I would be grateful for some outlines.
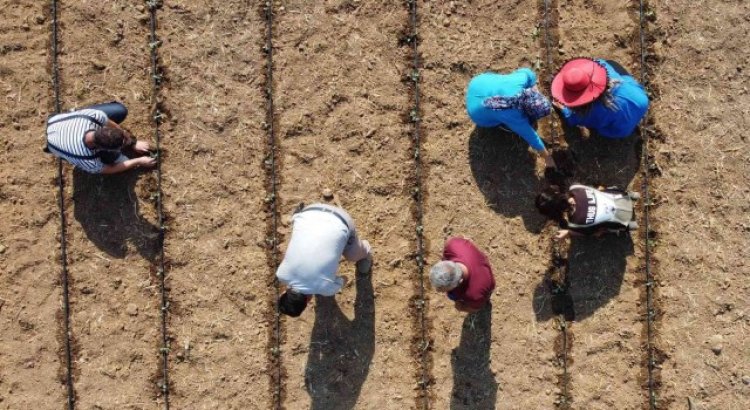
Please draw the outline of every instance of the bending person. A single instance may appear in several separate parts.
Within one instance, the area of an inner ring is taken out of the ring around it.
[[[490,264],[486,256],[469,240],[462,238],[449,238],[444,247],[443,260],[433,265],[430,271],[430,279],[433,286],[438,292],[446,292],[449,299],[455,301],[455,308],[460,311],[471,313],[481,310],[488,302],[495,287],[495,281]]]
[[[593,130],[602,137],[618,139],[630,136],[646,113],[649,105],[648,97],[643,87],[619,64],[610,60],[578,58],[567,62],[554,77],[551,88],[552,95],[556,101],[554,104],[567,124]]]
[[[281,284],[286,285],[286,290],[279,299],[278,304],[281,313],[294,317],[299,316],[305,309],[312,295],[333,296],[346,284],[346,278],[336,275],[342,254],[348,261],[357,261],[357,273],[369,273],[372,265],[371,248],[368,242],[358,238],[353,220],[344,209],[320,203],[305,207],[292,217],[292,236],[283,260],[279,266],[276,275]]]
[[[551,111],[550,101],[537,90],[535,73],[527,68],[521,68],[509,74],[499,74],[488,72],[475,76],[469,83],[466,95],[466,105],[468,114],[472,121],[479,127],[490,127],[503,126],[522,137],[536,151],[543,157],[546,167],[554,167],[555,163],[533,125],[536,121],[548,115]]]
[[[130,133],[119,126],[127,116],[127,108],[118,101],[96,105],[77,111],[54,115],[47,121],[47,145],[45,151],[65,160],[84,171],[91,173],[113,174],[140,167],[153,167],[156,163],[156,159],[148,156],[150,147],[146,141],[136,141]]]
[[[561,229],[554,239],[560,240],[572,235],[576,236],[591,235],[599,236],[607,232],[617,233],[634,230],[638,228],[634,212],[634,202],[641,197],[637,192],[628,192],[615,188],[601,190],[588,186],[573,184],[565,194],[555,186],[548,188],[536,197],[535,204],[539,212],[560,224]]]

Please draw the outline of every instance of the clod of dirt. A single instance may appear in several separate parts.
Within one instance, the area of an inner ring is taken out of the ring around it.
[[[0,245],[0,254],[4,254],[7,249],[7,247],[1,244]]]
[[[750,376],[743,376],[741,380],[746,385],[750,385]]]
[[[41,24],[45,23],[46,19],[47,18],[43,15],[38,15],[35,17],[35,21],[36,23],[41,25]]]
[[[103,70],[107,68],[106,64],[100,61],[92,61],[92,65],[94,69],[99,70]]]
[[[138,308],[136,304],[132,303],[131,303],[127,305],[125,310],[128,315],[131,316],[137,316],[138,314]]]
[[[714,354],[719,355],[722,353],[723,347],[723,336],[718,334],[711,336],[708,341],[709,346],[711,350]]]
[[[328,201],[332,200],[334,197],[334,195],[331,189],[330,189],[327,188],[322,191],[323,198]]]
[[[30,30],[30,26],[27,24],[25,23],[20,26],[23,31],[28,31]]]

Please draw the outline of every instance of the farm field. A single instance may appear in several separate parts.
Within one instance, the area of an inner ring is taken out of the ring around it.
[[[750,409],[750,269],[745,255],[750,244],[750,157],[747,152],[750,109],[748,89],[750,4],[740,0],[661,0],[616,2],[607,0],[437,1],[278,0],[274,1],[65,1],[0,0],[0,210],[0,379],[0,409],[650,409]],[[615,142],[562,127],[555,114],[539,122],[540,133],[575,182],[625,186],[643,194],[637,235],[574,240],[562,246],[564,283],[554,291],[553,227],[533,207],[534,196],[546,185],[541,162],[516,135],[475,128],[463,108],[466,83],[483,71],[508,72],[525,65],[536,71],[540,88],[548,95],[550,78],[567,59],[581,55],[618,61],[637,78],[646,77],[652,104],[642,133]],[[350,281],[335,298],[316,297],[301,318],[277,318],[274,272],[291,234],[290,215],[301,204],[321,203],[326,190],[356,221],[358,234],[373,245],[374,265],[370,275],[356,275],[353,262],[341,262],[339,273]],[[130,108],[124,126],[140,139],[156,145],[154,113],[159,112],[160,171],[133,171],[116,176],[89,175],[64,163],[60,198],[57,160],[42,152],[45,119],[59,106],[63,112],[114,99]],[[497,284],[490,307],[472,316],[455,311],[450,300],[429,287],[429,266],[441,259],[444,241],[451,236],[469,237],[489,256]],[[55,89],[52,3],[57,5],[59,92]],[[641,16],[644,20],[645,73],[641,65]],[[68,289],[69,331],[66,335],[64,289]],[[149,42],[152,22],[159,42]],[[158,56],[156,73],[152,68],[151,51]]]

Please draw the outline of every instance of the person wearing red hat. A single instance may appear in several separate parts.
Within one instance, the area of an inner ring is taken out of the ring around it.
[[[559,109],[563,118],[568,125],[583,127],[594,131],[603,137],[616,139],[629,137],[648,110],[649,100],[645,90],[623,67],[614,61],[598,59],[576,58],[565,63],[553,79],[551,89],[555,107]]]
[[[548,99],[537,90],[535,73],[527,68],[521,68],[509,74],[500,74],[488,72],[475,76],[469,83],[466,95],[466,107],[469,116],[478,127],[492,127],[503,126],[522,137],[536,151],[544,158],[547,168],[556,166],[550,154],[546,149],[542,140],[532,125],[537,120],[551,113],[551,105]]]

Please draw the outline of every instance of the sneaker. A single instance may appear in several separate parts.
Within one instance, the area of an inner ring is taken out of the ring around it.
[[[628,196],[633,200],[639,200],[641,197],[640,193],[634,191],[630,191],[629,193],[628,191]]]
[[[367,257],[356,262],[356,273],[361,274],[368,274],[371,272],[372,266],[372,255],[368,255]]]
[[[628,228],[630,231],[634,231],[638,229],[638,223],[635,221],[630,221],[628,224]]]

